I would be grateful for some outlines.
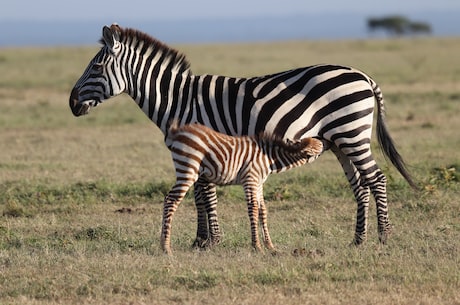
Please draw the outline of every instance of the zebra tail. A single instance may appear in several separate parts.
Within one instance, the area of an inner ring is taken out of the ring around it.
[[[399,153],[396,148],[393,140],[390,135],[387,127],[385,121],[385,117],[384,100],[383,95],[380,88],[371,78],[370,81],[374,94],[377,104],[378,113],[377,114],[377,136],[380,147],[383,150],[385,158],[389,159],[391,162],[405,179],[414,190],[420,190],[417,184],[411,176],[402,157]]]
[[[164,136],[164,141],[169,150],[170,148],[171,150],[172,144],[173,142],[179,129],[179,123],[177,119],[172,119],[174,120],[169,121],[169,125],[167,129],[167,131]]]

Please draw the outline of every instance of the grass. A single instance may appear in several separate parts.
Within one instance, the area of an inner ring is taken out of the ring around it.
[[[121,96],[98,107],[87,117],[75,119],[68,108],[68,92],[98,48],[58,48],[2,49],[0,57],[0,101],[0,129],[0,304],[196,304],[200,303],[239,304],[349,304],[353,303],[408,304],[459,304],[460,227],[459,180],[459,68],[451,62],[460,52],[460,40],[430,38],[366,41],[294,42],[224,45],[186,45],[177,47],[186,53],[195,74],[212,73],[237,76],[258,75],[321,62],[351,65],[366,71],[378,81],[385,95],[389,129],[423,190],[414,193],[379,153],[375,143],[375,154],[388,179],[390,218],[394,228],[388,244],[382,247],[377,241],[375,206],[371,205],[369,239],[361,248],[349,247],[354,229],[355,203],[339,164],[329,152],[308,166],[270,177],[265,187],[272,239],[280,253],[276,256],[254,253],[250,248],[249,226],[241,187],[218,187],[220,223],[224,234],[222,243],[210,251],[195,251],[190,248],[196,229],[196,214],[191,195],[186,198],[174,217],[172,239],[173,257],[163,256],[159,246],[162,199],[174,180],[171,159],[159,132],[127,97]]]

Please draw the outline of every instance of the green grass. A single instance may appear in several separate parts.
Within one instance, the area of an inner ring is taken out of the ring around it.
[[[218,187],[219,219],[223,233],[222,243],[210,251],[197,251],[190,248],[196,229],[196,214],[192,197],[188,195],[174,217],[172,237],[173,257],[167,257],[160,251],[159,240],[163,197],[174,181],[172,163],[159,131],[127,97],[122,96],[102,104],[85,117],[74,119],[67,105],[70,90],[98,48],[65,48],[2,49],[0,56],[0,129],[0,304],[196,304],[200,303],[239,304],[363,304],[460,304],[459,290],[460,206],[459,200],[460,96],[458,90],[460,68],[451,62],[460,53],[460,40],[431,38],[367,41],[291,42],[227,45],[192,45],[178,46],[188,57],[194,72],[241,76],[258,75],[323,62],[351,65],[367,72],[377,80],[385,94],[388,125],[400,151],[423,189],[417,193],[412,191],[393,167],[386,162],[374,142],[374,152],[388,179],[390,219],[394,228],[388,244],[382,247],[377,241],[375,206],[370,207],[369,241],[359,248],[350,247],[354,230],[356,204],[339,164],[330,152],[311,165],[270,177],[265,186],[271,236],[279,252],[276,256],[254,253],[250,247],[249,223],[241,187]]]

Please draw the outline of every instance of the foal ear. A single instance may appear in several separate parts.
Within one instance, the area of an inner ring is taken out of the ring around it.
[[[102,34],[102,39],[105,45],[109,47],[109,48],[114,54],[118,52],[120,47],[120,35],[121,31],[120,27],[116,24],[112,24],[110,27],[106,26],[103,27]]]

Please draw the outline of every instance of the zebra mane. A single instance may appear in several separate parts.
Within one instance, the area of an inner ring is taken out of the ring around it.
[[[135,29],[129,28],[123,28],[117,25],[115,25],[118,31],[121,43],[127,43],[128,41],[133,45],[137,42],[143,42],[145,47],[147,46],[154,50],[160,51],[166,55],[164,56],[171,58],[175,66],[179,72],[183,72],[190,69],[190,64],[186,58],[185,55],[174,49],[157,39],[145,33]],[[105,45],[104,39],[102,38],[98,41],[102,44]]]

